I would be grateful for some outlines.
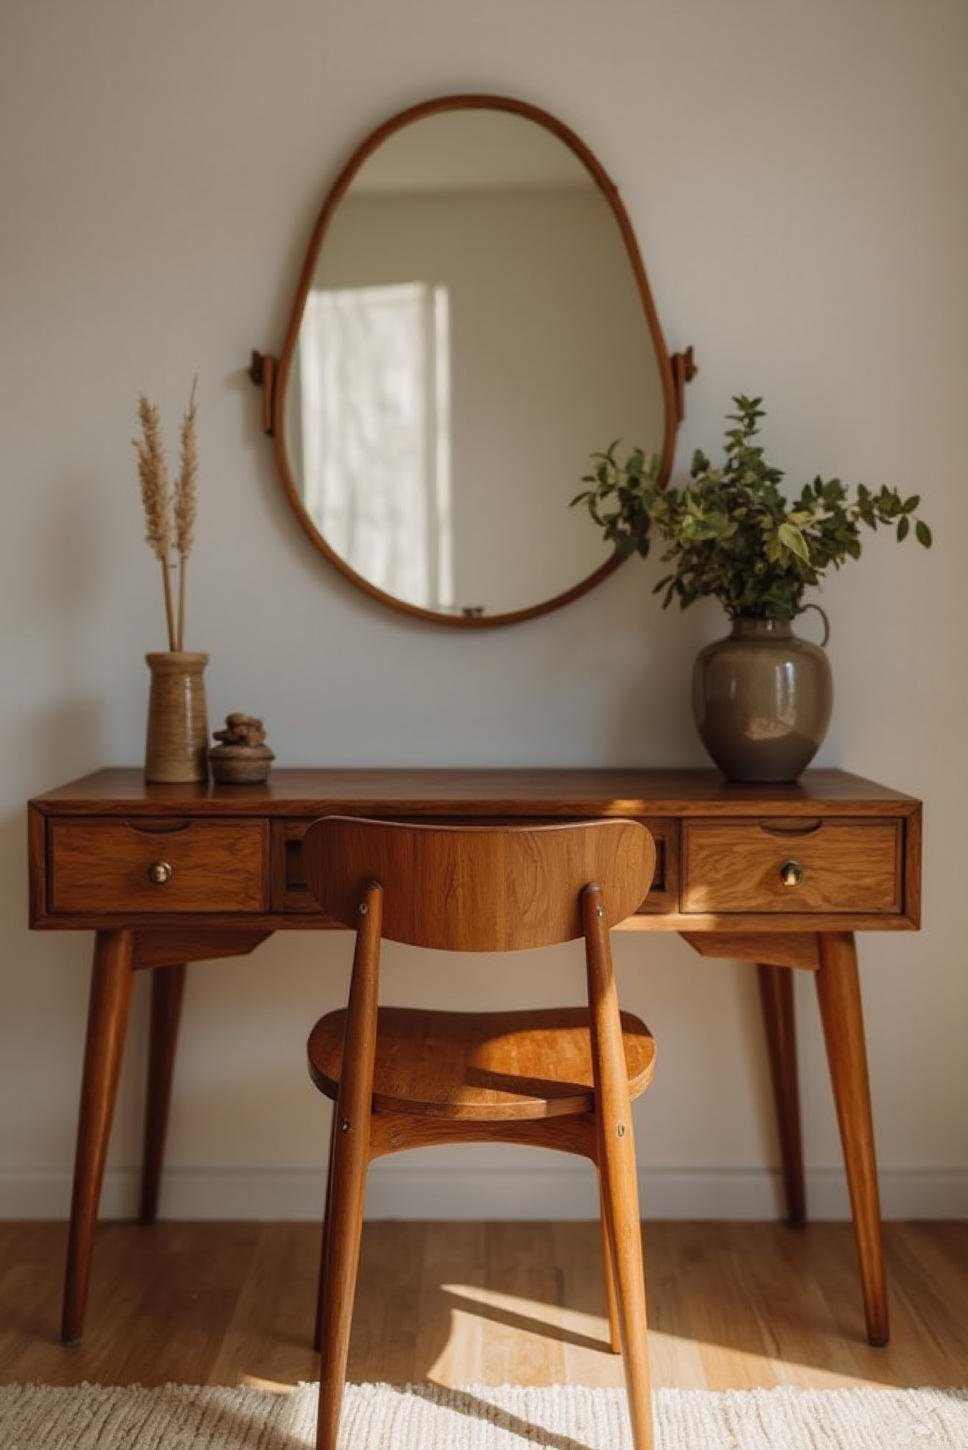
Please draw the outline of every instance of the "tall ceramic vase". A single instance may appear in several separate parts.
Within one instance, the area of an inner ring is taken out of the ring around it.
[[[734,618],[730,634],[703,649],[696,660],[693,678],[693,708],[698,731],[710,756],[728,779],[739,782],[778,783],[795,781],[814,756],[826,734],[832,709],[832,675],[825,649],[794,635],[790,621]],[[829,629],[824,615],[824,646],[827,642]]]
[[[208,655],[203,653],[171,651],[147,654],[146,659],[151,675],[146,744],[145,777],[148,782],[171,783],[205,781],[208,775],[207,758],[208,733],[204,678]]]

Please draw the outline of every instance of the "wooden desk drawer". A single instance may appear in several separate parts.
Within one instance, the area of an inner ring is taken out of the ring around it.
[[[77,913],[174,912],[196,913],[261,911],[267,908],[267,822],[254,820],[198,821],[145,821],[106,820],[55,820],[50,823],[50,882],[52,911]],[[152,881],[148,869],[160,862],[163,868],[159,874],[168,880]]]
[[[896,820],[829,820],[802,823],[762,820],[745,822],[694,821],[684,824],[682,910],[687,913],[804,912],[898,913],[902,907],[902,823]]]

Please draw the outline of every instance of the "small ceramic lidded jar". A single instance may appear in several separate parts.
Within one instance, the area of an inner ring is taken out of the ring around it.
[[[832,709],[832,676],[825,649],[795,635],[789,621],[735,617],[730,635],[705,647],[696,659],[693,676],[693,707],[697,728],[708,753],[727,778],[737,782],[782,783],[796,780],[814,756],[826,734]]]
[[[221,742],[208,753],[215,782],[225,784],[261,784],[267,780],[274,754],[266,743],[266,733],[261,719],[239,712],[227,715],[225,728],[214,733],[214,739]]]
[[[207,752],[208,734],[204,674],[209,655],[204,653],[169,651],[147,654],[146,659],[151,675],[147,728],[145,775],[147,782],[180,783],[204,781],[208,778]]]

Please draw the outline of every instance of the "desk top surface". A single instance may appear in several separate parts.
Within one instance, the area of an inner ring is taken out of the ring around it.
[[[108,768],[94,773],[35,798],[30,804],[46,815],[253,815],[302,817],[344,810],[355,814],[385,812],[410,815],[594,816],[811,815],[910,815],[919,803],[910,796],[840,770],[809,770],[797,783],[776,785],[730,783],[712,769],[567,769],[279,768],[265,785],[147,784],[139,768]]]

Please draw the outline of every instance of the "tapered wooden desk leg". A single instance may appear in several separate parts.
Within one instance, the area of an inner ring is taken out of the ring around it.
[[[844,1157],[860,1264],[868,1339],[872,1345],[887,1345],[889,1338],[889,1319],[871,1104],[855,941],[852,933],[824,933],[820,935],[820,966],[815,978]]]
[[[97,933],[91,979],[88,1023],[80,1106],[62,1320],[62,1340],[68,1344],[80,1341],[89,1282],[94,1234],[126,1030],[133,977],[132,964],[133,934],[129,931],[103,931]]]
[[[798,1079],[792,968],[757,964],[761,1008],[765,1030],[780,1146],[788,1223],[800,1228],[806,1223],[806,1203]]]
[[[140,1212],[141,1222],[154,1223],[157,1212],[175,1058],[186,971],[184,963],[153,969],[152,977],[151,1025],[145,1120]]]

